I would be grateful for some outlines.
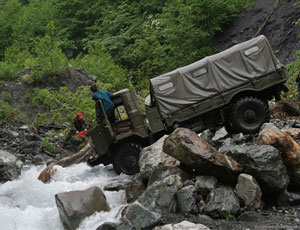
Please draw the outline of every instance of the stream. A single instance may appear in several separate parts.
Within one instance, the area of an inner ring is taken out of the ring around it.
[[[23,167],[20,177],[16,180],[4,183],[0,185],[0,230],[65,230],[60,220],[58,210],[55,201],[55,194],[75,190],[83,190],[93,186],[97,186],[102,189],[106,197],[111,210],[110,212],[100,212],[86,218],[81,224],[78,229],[80,230],[95,229],[104,222],[117,222],[120,217],[120,208],[126,205],[124,189],[118,192],[104,191],[104,186],[109,184],[114,180],[125,180],[129,177],[123,174],[117,175],[113,170],[111,165],[107,166],[100,165],[93,168],[89,167],[86,163],[80,163],[64,168],[56,166],[57,170],[53,176],[50,182],[45,184],[37,179],[40,173],[46,166],[39,166]]]

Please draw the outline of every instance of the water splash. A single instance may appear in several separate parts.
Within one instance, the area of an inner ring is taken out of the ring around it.
[[[40,173],[46,166],[33,166],[28,169],[24,169],[20,175],[19,179],[9,182],[0,185],[0,229],[7,230],[65,230],[60,220],[57,207],[55,203],[55,194],[62,192],[66,192],[76,190],[83,190],[93,186],[97,186],[102,189],[106,196],[108,203],[111,208],[111,212],[103,212],[97,213],[85,219],[81,224],[78,229],[82,230],[91,229],[95,229],[104,222],[108,221],[113,222],[117,222],[120,215],[120,208],[126,204],[124,197],[124,191],[114,192],[104,191],[103,188],[113,180],[123,180],[128,179],[128,176],[123,174],[119,176],[113,170],[111,166],[106,167],[102,165],[92,168],[83,163],[64,168],[59,166],[56,167],[57,171],[53,176],[50,183],[45,184],[37,179]]]

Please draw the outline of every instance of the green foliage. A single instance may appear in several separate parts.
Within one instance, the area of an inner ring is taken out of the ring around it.
[[[286,84],[289,90],[288,92],[283,94],[283,97],[287,99],[294,100],[298,100],[298,96],[299,96],[297,89],[297,84],[295,80],[297,76],[300,72],[300,51],[297,51],[296,54],[296,60],[293,62],[292,62],[286,66],[287,72],[290,77],[287,81],[287,83]]]
[[[32,104],[37,106],[41,106],[47,111],[42,114],[38,114],[33,124],[47,123],[53,121],[62,123],[71,120],[78,112],[82,112],[87,124],[94,124],[95,117],[94,104],[93,100],[89,96],[89,86],[80,87],[75,93],[73,93],[63,86],[59,91],[51,91],[44,89],[40,89],[36,88],[33,95]]]
[[[1,4],[0,15],[0,52],[1,56],[0,57],[3,58],[3,56],[5,49],[11,45],[12,45],[13,41],[12,35],[13,33],[13,27],[18,19],[19,15],[19,11],[21,10],[21,5],[18,0],[11,0],[10,1],[6,1],[6,2]]]
[[[0,63],[0,80],[8,81],[12,81],[16,79],[17,77],[17,75],[18,69],[17,69],[15,64],[3,61],[1,62]]]
[[[34,48],[32,57],[26,60],[26,61],[31,69],[30,76],[28,79],[28,83],[32,83],[39,80],[45,76],[55,75],[67,69],[68,65],[68,61],[66,57],[63,53],[60,47],[62,43],[56,35],[54,25],[51,21],[47,26],[47,34],[43,37],[38,37],[33,40]]]
[[[15,114],[15,111],[7,102],[0,100],[0,122],[6,122],[10,120],[11,121]]]
[[[12,36],[16,44],[20,46],[26,46],[31,47],[32,43],[32,38],[43,36],[47,33],[47,26],[49,22],[55,19],[55,9],[53,5],[52,1],[40,0],[31,0],[29,4],[24,6],[19,10],[17,19],[16,20],[12,27],[13,31]]]
[[[91,44],[88,48],[88,54],[82,56],[78,56],[72,63],[75,67],[80,68],[84,68],[88,73],[96,76],[100,81],[104,83],[111,84],[112,86],[111,90],[115,91],[124,88],[130,87],[130,85],[127,78],[127,74],[125,70],[119,66],[115,64],[115,63],[111,56],[107,52],[105,48],[101,42],[97,40],[97,42]]]
[[[43,139],[42,147],[51,152],[51,151],[55,151],[58,149],[50,142],[49,137],[47,137]]]

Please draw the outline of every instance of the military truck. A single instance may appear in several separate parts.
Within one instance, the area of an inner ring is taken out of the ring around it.
[[[142,110],[135,94],[127,89],[115,93],[112,98],[115,105],[115,110],[118,118],[114,124],[110,124],[106,116],[103,122],[90,131],[95,148],[98,157],[88,160],[91,166],[99,163],[108,164],[112,163],[114,168],[117,173],[133,174],[139,171],[138,163],[140,150],[151,143],[164,134],[168,134],[178,127],[186,127],[198,132],[217,125],[224,125],[229,133],[256,133],[264,122],[269,121],[270,117],[268,102],[274,98],[278,102],[282,91],[286,91],[285,83],[288,77],[283,66],[275,56],[265,36],[261,35],[248,41],[234,46],[220,53],[202,59],[189,65],[151,79],[150,84],[150,94],[145,103],[146,111]]]

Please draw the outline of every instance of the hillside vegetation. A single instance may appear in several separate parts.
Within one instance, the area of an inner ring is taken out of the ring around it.
[[[14,99],[8,92],[1,90],[0,111],[0,120],[5,122],[19,120],[38,123],[53,121],[63,122],[68,120],[78,111],[82,111],[91,124],[93,122],[94,108],[91,100],[88,96],[88,86],[81,87],[78,92],[71,92],[67,89],[63,88],[53,91],[37,88],[39,82],[43,77],[53,81],[59,81],[59,74],[72,66],[78,69],[82,68],[88,73],[97,77],[98,85],[105,89],[115,91],[126,87],[137,91],[143,97],[148,93],[148,79],[193,62],[213,53],[212,38],[218,32],[233,18],[238,16],[241,10],[254,2],[254,0],[175,0],[158,0],[144,1],[118,0],[114,1],[98,0],[81,1],[77,0],[54,0],[50,1],[42,0],[2,0],[0,6],[0,87],[5,88],[5,83],[20,81],[24,84],[30,86],[23,101],[26,105],[21,105],[22,110],[9,106]],[[43,106],[44,112],[33,119],[23,108],[35,108]],[[18,72],[25,69],[30,69],[29,74],[22,78],[18,78]],[[300,61],[290,64],[300,66]],[[295,92],[289,94],[294,96]]]

